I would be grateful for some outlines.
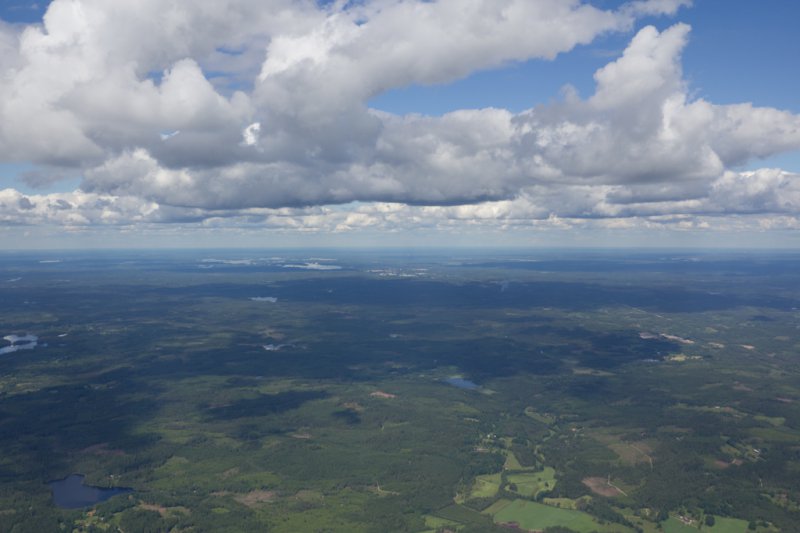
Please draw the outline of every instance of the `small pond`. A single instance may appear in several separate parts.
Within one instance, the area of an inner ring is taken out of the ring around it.
[[[73,474],[61,480],[51,481],[49,484],[52,490],[54,504],[60,508],[73,509],[87,507],[107,500],[115,495],[132,492],[133,489],[121,487],[109,488],[103,488],[86,485],[83,485],[84,475],[77,474]]]

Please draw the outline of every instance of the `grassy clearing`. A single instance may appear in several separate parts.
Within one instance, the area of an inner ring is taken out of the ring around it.
[[[697,528],[685,524],[675,517],[671,517],[662,524],[664,533],[695,533],[699,530]]]
[[[582,480],[582,483],[594,493],[604,497],[610,498],[625,494],[623,490],[612,484],[607,478],[599,477],[587,477]]]
[[[588,497],[583,497],[579,499],[563,498],[545,498],[542,500],[544,504],[549,505],[554,507],[558,507],[566,509],[577,509],[578,502],[582,500],[591,499]]]
[[[492,497],[496,495],[501,485],[501,474],[494,474],[478,476],[471,492],[471,497]]]
[[[550,527],[560,526],[569,528],[579,532],[616,532],[620,533],[629,529],[617,524],[605,525],[599,523],[588,514],[578,511],[552,507],[538,503],[522,500],[515,500],[494,515],[494,522],[499,523],[516,523],[521,529],[532,530],[540,530]]]
[[[512,500],[504,499],[501,498],[488,507],[482,511],[483,514],[492,515],[496,514],[512,503]]]
[[[292,512],[299,507],[296,502],[286,503],[278,502],[253,510],[271,524],[269,531],[274,531],[278,533],[295,533],[299,531],[325,531],[341,533],[365,533],[370,530],[370,526],[357,518],[357,513],[373,500],[369,494],[347,490],[334,493],[326,494],[324,501],[315,500],[318,495],[309,490],[305,493],[296,495],[297,500],[305,502],[300,507],[303,512]],[[276,521],[276,515],[281,517]]]
[[[485,517],[476,511],[470,509],[459,505],[452,505],[435,512],[435,516],[466,525],[475,524],[479,525],[484,523]]]
[[[436,531],[438,528],[445,527],[455,528],[461,525],[457,522],[436,516],[432,515],[424,515],[425,527],[431,530]]]
[[[786,419],[783,417],[771,417],[763,415],[757,415],[752,418],[758,421],[767,423],[775,427],[784,426]]]
[[[551,490],[555,485],[555,469],[546,466],[542,472],[508,474],[507,479],[508,483],[507,488],[511,491],[524,496],[533,498],[541,492]]]
[[[703,526],[702,531],[709,531],[715,533],[745,533],[747,530],[748,522],[740,519],[719,517],[715,517],[715,525],[712,527]]]
[[[506,460],[504,464],[504,470],[520,470],[524,468],[519,462],[515,455],[512,451],[508,450],[506,452]]]
[[[618,456],[619,460],[624,464],[629,465],[635,465],[639,463],[652,463],[653,442],[643,441],[630,442],[623,439],[623,435],[627,432],[619,428],[600,430],[595,430],[589,433],[592,437],[605,445]]]
[[[456,499],[459,503],[474,498],[490,498],[495,496],[499,490],[502,483],[501,473],[497,473],[495,474],[490,474],[477,476],[473,484],[468,493]]]
[[[765,440],[776,442],[789,443],[796,443],[800,437],[800,432],[784,427],[780,427],[778,428],[750,428],[748,432],[755,437]]]
[[[633,514],[624,514],[625,518],[630,522],[641,529],[642,533],[663,533],[663,530],[658,527],[658,524],[651,522]]]
[[[690,533],[700,531],[718,533],[747,533],[748,522],[742,519],[719,517],[715,516],[715,525],[711,527],[705,525],[704,520],[696,521],[691,525],[684,524],[676,517],[672,517],[663,523],[663,531],[666,533]]]
[[[543,424],[548,425],[553,425],[556,421],[555,417],[545,414],[537,412],[534,408],[530,407],[526,407],[524,411],[525,415]]]

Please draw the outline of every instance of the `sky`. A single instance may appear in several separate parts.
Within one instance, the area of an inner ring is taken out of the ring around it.
[[[318,246],[718,247],[797,248],[800,243],[800,58],[800,3],[786,0],[326,0],[55,0],[47,2],[8,0],[0,4],[0,244],[4,249],[51,248]]]

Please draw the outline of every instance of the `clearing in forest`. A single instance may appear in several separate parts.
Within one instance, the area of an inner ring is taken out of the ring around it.
[[[515,473],[509,473],[506,478],[508,483],[506,487],[509,491],[516,493],[522,496],[534,498],[541,492],[546,492],[554,488],[555,484],[555,470],[550,467],[546,467],[541,471],[537,472]]]
[[[582,483],[590,489],[593,493],[606,497],[614,497],[623,494],[621,490],[610,484],[607,478],[599,477],[587,477],[582,480]]]
[[[495,523],[501,524],[514,525],[522,529],[532,531],[540,531],[546,528],[559,526],[568,528],[583,533],[587,533],[595,531],[602,532],[626,532],[630,529],[618,524],[601,524],[588,514],[574,510],[552,507],[538,503],[525,500],[515,500],[494,515],[493,519]]]

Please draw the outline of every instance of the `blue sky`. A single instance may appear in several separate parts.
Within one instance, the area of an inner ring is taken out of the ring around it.
[[[21,23],[25,24],[40,23],[45,12],[49,2],[32,2],[24,0],[5,0],[0,7],[0,18],[10,23]]]
[[[655,0],[530,0],[309,2],[234,0],[223,10],[214,1],[56,0],[51,4],[9,0],[0,5],[0,174],[0,245],[102,247],[117,240],[140,245],[214,245],[423,243],[458,242],[515,245],[573,244],[644,245],[656,241],[670,245],[797,246],[800,218],[800,57],[800,3],[787,1]]]
[[[800,112],[800,69],[792,68],[792,62],[800,53],[800,35],[796,30],[796,21],[800,19],[800,3],[788,0],[731,1],[715,0],[696,0],[690,8],[683,8],[676,17],[644,17],[639,25],[649,23],[664,27],[678,19],[692,26],[691,42],[683,57],[684,70],[697,94],[712,98],[719,103],[737,103],[746,101]],[[625,48],[630,34],[608,34],[591,43],[562,54],[557,61],[532,60],[477,73],[452,83],[427,87],[414,86],[388,92],[372,100],[372,105],[388,111],[403,113],[412,112],[439,114],[461,108],[499,106],[519,111],[557,97],[561,87],[568,82],[585,95],[593,90],[592,73]],[[0,20],[18,24],[40,23],[50,1],[6,0],[0,6]],[[599,7],[612,8],[625,4],[620,0],[599,0],[591,3]]]
[[[684,72],[696,95],[713,99],[714,103],[727,104],[747,102],[800,112],[800,69],[792,67],[792,63],[800,54],[800,34],[796,28],[796,21],[800,19],[800,3],[785,0],[741,1],[697,0],[691,8],[683,8],[676,17],[653,17],[643,19],[641,23],[651,23],[663,29],[678,20],[692,26],[691,40],[683,55]],[[534,60],[476,73],[457,82],[427,87],[417,86],[391,91],[371,100],[376,107],[399,113],[416,112],[437,114],[462,108],[497,106],[519,111],[557,97],[563,84],[572,84],[585,97],[594,90],[593,73],[624,50],[630,38],[630,33],[604,35],[591,43],[562,54],[556,61]],[[600,6],[615,6],[623,2],[594,2]]]
[[[795,26],[800,17],[800,2],[781,0],[746,1],[696,0],[691,8],[683,8],[676,17],[649,17],[641,21],[663,28],[679,20],[692,26],[691,40],[683,55],[683,69],[693,94],[723,104],[750,102],[800,113],[800,68],[792,67],[800,55],[800,35]],[[461,80],[444,85],[422,86],[417,85],[387,92],[372,100],[371,106],[397,113],[441,114],[463,108],[500,107],[520,111],[559,97],[560,90],[566,84],[572,85],[585,97],[594,91],[593,73],[624,50],[630,38],[629,33],[607,35],[560,55],[556,61],[531,60],[473,74]],[[752,162],[746,168],[775,165],[800,173],[800,152]],[[624,3],[620,1],[599,1],[596,6],[616,7]]]

